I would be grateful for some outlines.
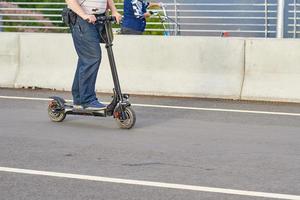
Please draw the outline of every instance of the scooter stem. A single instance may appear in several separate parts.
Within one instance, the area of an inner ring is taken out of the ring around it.
[[[117,71],[116,65],[112,48],[113,45],[109,35],[109,32],[108,27],[109,29],[108,23],[110,23],[111,22],[107,22],[105,23],[106,35],[108,39],[105,46],[107,50],[110,66],[115,89],[119,100],[122,102],[123,102],[123,96],[121,90],[120,84]]]

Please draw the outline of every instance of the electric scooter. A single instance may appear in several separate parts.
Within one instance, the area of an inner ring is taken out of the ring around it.
[[[109,61],[113,79],[114,85],[112,100],[104,109],[98,110],[86,110],[88,109],[74,107],[72,103],[66,102],[63,98],[55,96],[50,97],[52,100],[49,102],[48,111],[49,118],[54,122],[61,122],[65,119],[66,115],[82,115],[86,116],[107,117],[113,116],[120,128],[125,129],[131,129],[135,124],[136,120],[136,116],[134,111],[131,107],[129,100],[129,94],[122,94],[117,71],[113,52],[112,48],[113,44],[112,45],[113,40],[112,23],[116,21],[115,17],[111,16],[97,16],[97,23],[104,24],[104,30],[101,35],[101,43],[105,43],[105,47],[107,50]]]

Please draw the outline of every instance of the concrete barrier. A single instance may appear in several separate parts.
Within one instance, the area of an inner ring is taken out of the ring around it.
[[[260,39],[246,40],[246,45],[245,80],[242,92],[242,99],[247,100],[260,100],[273,101],[296,102],[300,102],[300,65],[299,61],[300,55],[300,40],[284,39],[267,39],[269,40]]]
[[[256,39],[218,38],[190,37],[131,36],[116,36],[114,50],[122,88],[124,92],[136,94],[221,98],[294,102],[300,102],[300,65],[298,61],[300,57],[300,40]],[[70,34],[20,33],[0,33],[0,87],[38,87],[70,91],[76,66],[77,58]],[[103,47],[103,59],[96,87],[99,92],[111,92],[113,85],[110,69],[105,48]]]
[[[117,36],[114,44],[114,50],[121,83],[123,91],[135,94],[166,95],[179,96],[225,98],[239,99],[243,79],[244,59],[244,41],[239,39],[206,38],[198,37],[170,37],[148,36]],[[60,90],[70,90],[75,69],[77,57],[69,34],[46,34],[22,34],[20,37],[20,70],[16,80],[16,87],[30,87],[53,88]],[[111,92],[113,87],[111,75],[105,48],[102,48],[103,52],[103,59],[98,80],[96,87],[97,91],[106,92]]]
[[[70,90],[76,65],[77,59],[76,61],[75,51],[73,47],[71,38],[69,34],[63,34],[25,33],[20,36],[20,69],[15,84],[16,87],[34,87],[47,88],[61,90]]]
[[[115,42],[115,50],[120,78],[123,90],[130,93],[156,95],[184,96],[195,97],[226,98],[239,99],[243,79],[244,61],[244,41],[239,39],[206,38],[200,37],[186,37],[132,36],[117,36]],[[110,76],[109,68],[105,60],[97,88],[106,91],[105,89],[111,90],[111,80],[106,79]]]
[[[116,36],[114,50],[121,83],[124,92],[135,94],[164,95],[177,96],[220,98],[296,102],[300,102],[300,65],[298,61],[300,57],[300,40],[258,39],[217,38],[191,37],[130,36]],[[70,34],[20,33],[0,33],[0,87],[37,87],[61,90],[70,90],[77,61],[77,56],[75,52]],[[113,85],[110,70],[105,48],[103,47],[103,59],[96,87],[98,92],[111,92]]]
[[[19,45],[18,47],[19,41],[19,36],[18,34],[6,33],[1,33],[0,42],[0,87],[14,87],[14,84],[19,65],[18,60],[19,62]]]

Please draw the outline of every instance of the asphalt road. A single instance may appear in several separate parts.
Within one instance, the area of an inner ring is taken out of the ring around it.
[[[190,98],[169,98],[132,96],[131,102],[138,105],[133,107],[137,115],[137,124],[133,130],[120,130],[112,118],[102,118],[78,116],[69,116],[61,123],[50,122],[47,115],[47,101],[39,100],[11,99],[4,98],[13,96],[20,97],[47,98],[55,93],[70,100],[70,93],[44,90],[22,90],[0,89],[0,148],[0,168],[4,167],[86,175],[104,177],[167,183],[270,193],[296,195],[300,200],[300,116],[292,116],[293,113],[300,113],[300,104],[293,104],[194,99]],[[0,169],[0,200],[21,199],[40,200],[61,199],[81,200],[86,199],[147,199],[151,200],[162,199],[182,200],[207,199],[211,200],[224,199],[240,199],[244,200],[263,199],[273,199],[252,196],[180,189],[171,189],[159,187],[74,179],[70,178],[44,176],[1,171]],[[267,111],[273,113],[239,113],[231,110]],[[209,108],[208,110],[191,110],[178,107]],[[159,108],[154,106],[144,106],[149,105],[165,105],[177,107]],[[104,101],[110,100],[109,95],[99,94]]]

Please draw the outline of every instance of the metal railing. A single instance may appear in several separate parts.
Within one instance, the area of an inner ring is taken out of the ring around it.
[[[201,3],[201,0],[196,1],[200,3],[178,3],[178,0],[176,5],[178,14],[178,18],[177,20],[181,28],[180,32],[183,34],[217,36],[225,32],[232,36],[268,37],[274,37],[276,33],[277,5],[276,1],[259,0],[253,1],[240,1],[240,3],[235,3],[232,1],[226,1],[229,3],[224,3],[224,1],[216,0],[211,0],[210,3]],[[181,2],[187,2],[186,0]]]
[[[296,0],[290,0],[288,3],[288,10],[287,17],[288,21],[287,28],[287,37],[295,38],[299,38],[300,36],[300,1]]]
[[[179,30],[175,33],[182,35],[217,36],[225,35],[243,37],[276,37],[277,15],[277,0],[242,0],[238,1],[230,0],[212,0],[208,1],[202,0],[161,0],[167,6],[167,13],[174,22],[169,21],[169,26]],[[67,32],[68,28],[62,23],[60,14],[65,4],[64,2],[35,2],[26,1],[14,2],[12,0],[4,1],[0,1],[0,27],[5,31],[29,31],[52,32]],[[155,32],[161,34],[166,31],[159,20],[158,16],[154,16],[148,21],[146,31],[152,34]],[[295,23],[300,17],[296,8],[300,4],[296,4],[294,12]],[[298,24],[288,25],[294,28],[294,35],[299,34]],[[122,3],[116,3],[120,12],[122,12]],[[176,26],[175,22],[179,24]]]

